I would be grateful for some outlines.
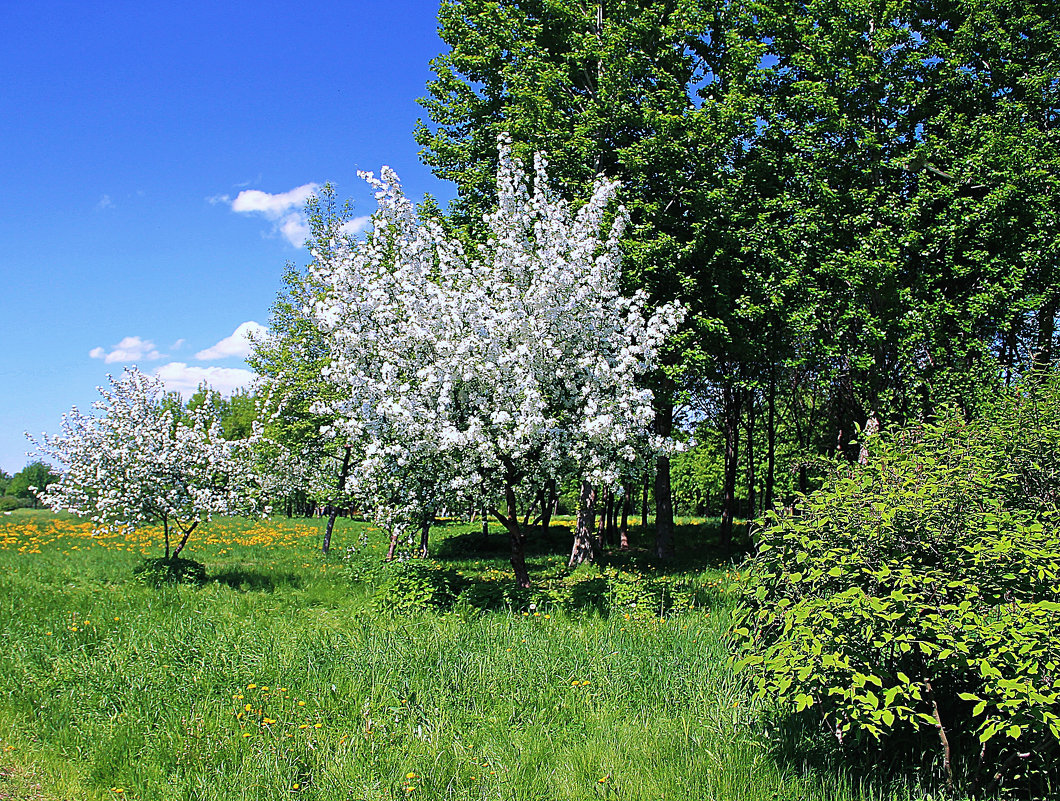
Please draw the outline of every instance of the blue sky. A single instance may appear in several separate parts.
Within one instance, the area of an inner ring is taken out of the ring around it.
[[[71,405],[86,409],[98,396],[94,388],[129,362],[162,374],[176,389],[209,375],[221,386],[237,381],[243,368],[238,332],[266,323],[286,261],[305,262],[299,241],[301,203],[311,185],[331,181],[363,216],[375,208],[356,170],[393,166],[413,199],[429,191],[445,204],[454,192],[422,166],[412,134],[432,59],[444,49],[436,31],[437,3],[408,0],[333,2],[58,2],[0,3],[5,45],[0,51],[0,406],[0,467],[12,474],[27,462],[25,431],[54,433]]]

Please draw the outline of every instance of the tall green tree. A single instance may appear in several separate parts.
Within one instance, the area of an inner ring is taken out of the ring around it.
[[[40,461],[32,461],[21,470],[12,476],[6,486],[5,495],[31,502],[33,508],[40,508],[39,494],[48,486],[58,480],[59,476],[50,466]]]
[[[656,432],[667,436],[673,425],[674,404],[690,375],[708,371],[729,380],[730,351],[739,351],[743,332],[729,324],[732,293],[739,287],[726,258],[741,247],[726,227],[747,139],[754,137],[756,113],[746,96],[731,92],[758,63],[760,46],[741,37],[743,8],[735,4],[709,4],[701,0],[662,2],[626,0],[579,5],[546,0],[469,0],[443,3],[439,16],[439,33],[451,50],[431,62],[436,75],[423,102],[430,119],[416,130],[425,160],[439,177],[455,181],[459,195],[450,208],[456,222],[473,229],[492,200],[496,135],[507,130],[527,158],[533,150],[548,154],[551,173],[572,200],[583,198],[595,174],[619,179],[634,228],[626,243],[626,285],[647,290],[657,303],[679,298],[690,311],[683,331],[672,344],[667,368],[653,379],[659,399]],[[657,466],[657,554],[672,557],[674,545],[668,458],[661,457]]]

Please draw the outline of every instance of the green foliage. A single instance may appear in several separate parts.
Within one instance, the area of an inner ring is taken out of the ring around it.
[[[179,557],[173,558],[160,557],[148,559],[134,568],[133,573],[140,581],[152,586],[160,586],[164,584],[185,584],[200,585],[206,582],[206,566],[199,562]]]
[[[865,466],[840,466],[824,488],[801,501],[796,515],[769,512],[758,534],[759,551],[747,567],[750,574],[735,628],[741,667],[753,678],[758,697],[775,699],[782,708],[814,716],[844,744],[872,738],[889,749],[904,741],[941,749],[946,733],[954,764],[963,764],[966,780],[980,790],[999,769],[1007,781],[1017,774],[1027,787],[1053,767],[1060,736],[1060,520],[1055,449],[1060,430],[1058,381],[1054,377],[1040,383],[1036,378],[996,405],[988,419],[970,424],[952,410],[936,422],[870,441],[871,457]]]
[[[25,505],[37,506],[37,496],[35,490],[41,490],[58,479],[57,475],[51,467],[39,461],[35,461],[28,464],[20,471],[9,479],[4,495],[26,501]]]
[[[31,507],[32,501],[25,499],[12,496],[4,496],[0,498],[0,512],[12,511],[16,509]]]

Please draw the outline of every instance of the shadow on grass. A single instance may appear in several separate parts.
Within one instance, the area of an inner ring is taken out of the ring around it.
[[[665,562],[654,556],[654,527],[630,526],[629,549],[620,550],[616,543],[606,543],[600,563],[628,570],[653,570],[660,575],[676,576],[697,573],[707,569],[725,569],[740,563],[751,552],[752,544],[746,523],[737,525],[731,547],[722,547],[719,520],[709,518],[702,523],[675,525],[676,557]],[[478,531],[455,534],[442,539],[430,555],[440,561],[459,561],[474,559],[507,561],[510,554],[510,545],[507,533],[494,523],[487,538]],[[525,550],[528,560],[538,556],[567,557],[571,551],[573,534],[569,527],[553,525],[546,532],[539,527],[529,528]]]
[[[437,539],[429,560],[414,559],[385,566],[380,578],[387,586],[385,608],[395,612],[419,609],[447,610],[459,607],[481,611],[508,609],[523,611],[551,609],[608,616],[617,613],[656,617],[697,608],[718,608],[732,605],[714,570],[732,567],[734,558],[717,552],[681,553],[676,561],[660,562],[645,547],[637,547],[635,537],[630,550],[606,549],[597,563],[570,570],[565,566],[572,539],[569,526],[552,526],[547,533],[536,528],[528,538],[526,552],[532,585],[529,589],[515,587],[509,563],[510,545],[506,532],[494,530],[486,538],[478,531],[456,533]],[[691,542],[693,535],[704,536],[703,526],[683,526],[677,536]]]
[[[949,732],[954,762],[953,767],[956,790],[947,790],[940,739],[933,728],[895,730],[882,743],[867,735],[859,738],[849,734],[842,746],[811,711],[800,714],[772,715],[765,720],[765,738],[770,744],[770,755],[785,771],[810,778],[822,787],[833,785],[837,776],[868,798],[916,799],[935,796],[952,800],[978,798],[1014,798],[1038,801],[1057,798],[1057,790],[1060,786],[1060,762],[1056,758],[1056,748],[1041,757],[1031,770],[1012,761],[999,775],[998,768],[1006,762],[1004,756],[1016,749],[1014,744],[1003,744],[1002,752],[980,765],[978,758],[981,745],[972,730]]]
[[[289,572],[265,573],[252,569],[238,568],[227,568],[209,576],[209,580],[225,585],[237,591],[246,592],[273,592],[279,589],[299,589],[302,584],[302,580],[297,574]]]

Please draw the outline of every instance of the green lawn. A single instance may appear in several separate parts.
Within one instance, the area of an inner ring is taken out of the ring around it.
[[[149,586],[133,578],[133,567],[161,550],[152,532],[92,538],[87,524],[48,513],[23,511],[0,519],[0,799],[557,799],[792,799],[920,798],[919,792],[879,790],[887,777],[854,783],[804,761],[772,736],[727,665],[726,640],[735,570],[687,560],[666,573],[653,568],[641,551],[612,557],[603,573],[593,566],[565,575],[566,530],[558,525],[529,556],[536,587],[528,594],[513,593],[500,532],[483,542],[475,526],[439,526],[432,531],[432,562],[383,568],[383,534],[359,522],[339,521],[331,557],[319,555],[322,521],[217,521],[194,534],[184,555],[205,562],[209,579],[203,586]],[[685,520],[683,542],[708,530]]]

